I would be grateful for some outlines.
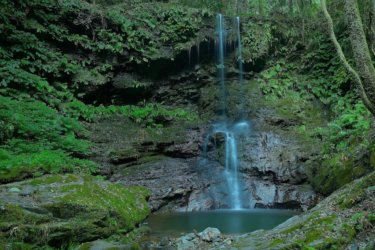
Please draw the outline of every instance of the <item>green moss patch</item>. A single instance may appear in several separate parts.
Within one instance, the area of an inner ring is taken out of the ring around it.
[[[142,187],[125,187],[121,185],[103,181],[91,176],[80,176],[68,174],[66,175],[50,175],[27,181],[0,186],[1,193],[0,214],[0,242],[8,242],[12,243],[21,242],[34,245],[47,245],[55,247],[61,247],[65,244],[84,242],[108,237],[112,235],[127,233],[133,229],[149,215],[150,211],[146,199],[150,194],[148,190]],[[10,188],[16,186],[20,192],[9,192]],[[33,199],[29,200],[32,195]]]

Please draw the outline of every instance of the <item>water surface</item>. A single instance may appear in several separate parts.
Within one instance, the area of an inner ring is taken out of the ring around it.
[[[214,227],[219,229],[222,233],[231,234],[248,233],[260,229],[271,229],[285,221],[289,218],[299,213],[291,210],[263,209],[252,209],[250,210],[219,210],[204,212],[179,212],[173,213],[153,214],[148,218],[147,222],[153,234],[166,235],[176,235],[189,233],[195,230],[198,232],[202,231],[208,227]]]

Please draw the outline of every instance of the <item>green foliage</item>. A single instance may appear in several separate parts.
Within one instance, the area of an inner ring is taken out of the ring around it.
[[[81,134],[85,132],[82,126],[78,122],[73,119],[62,116],[55,110],[38,101],[28,100],[19,101],[6,97],[0,97],[0,124],[5,128],[5,132],[0,139],[0,142],[4,143],[7,145],[12,145],[16,152],[22,153],[22,146],[17,147],[22,140],[26,144],[42,143],[45,149],[61,149],[68,152],[84,154],[89,149],[89,143],[83,140],[76,139],[76,134]]]
[[[261,89],[264,94],[270,95],[274,95],[280,97],[284,96],[288,90],[298,90],[298,79],[296,78],[297,72],[296,74],[297,66],[292,63],[288,63],[284,60],[279,60],[270,67],[261,73]]]
[[[160,58],[165,53],[159,49],[164,46],[169,46],[173,48],[178,52],[181,48],[186,48],[190,46],[191,41],[195,41],[198,33],[208,18],[213,17],[211,13],[203,9],[188,8],[178,5],[158,3],[159,4],[147,3],[142,4],[136,4],[128,11],[124,8],[115,7],[109,10],[108,15],[113,24],[120,26],[121,30],[127,34],[127,49],[136,51],[130,56],[130,60],[140,64],[155,59]],[[133,18],[126,17],[128,15]]]
[[[141,107],[133,106],[118,107],[114,106],[102,107],[95,107],[78,102],[76,98],[84,98],[88,89],[103,86],[111,81],[115,72],[127,65],[146,64],[161,57],[172,58],[180,49],[187,48],[192,40],[196,40],[197,34],[211,14],[206,10],[183,7],[177,4],[153,3],[142,1],[116,1],[108,2],[100,1],[96,4],[91,1],[73,0],[66,1],[44,0],[18,0],[14,1],[3,1],[0,15],[0,167],[3,178],[1,181],[11,181],[34,175],[49,173],[80,171],[94,172],[94,163],[77,158],[86,157],[90,151],[90,143],[78,137],[84,137],[86,132],[77,119],[92,121],[97,118],[114,114],[122,114],[137,123],[150,127],[160,127],[173,120],[196,120],[196,113],[177,108],[173,109],[156,104],[148,104]],[[173,48],[172,53],[165,53],[165,46]]]
[[[68,154],[62,151],[55,150],[53,151],[45,150],[37,152],[27,152],[19,154],[15,154],[4,149],[0,149],[0,183],[16,181],[21,180],[27,177],[37,177],[46,174],[69,173],[75,172],[92,173],[96,171],[97,166],[91,161],[73,158]]]
[[[163,106],[159,104],[155,104],[149,103],[142,107],[136,106],[100,106],[96,107],[91,105],[86,105],[78,101],[67,103],[64,106],[65,111],[73,117],[77,119],[82,119],[91,122],[98,118],[103,117],[107,117],[113,114],[119,114],[123,115],[127,117],[136,123],[143,124],[149,127],[159,127],[163,125],[163,121],[174,120],[172,119],[181,120],[192,121],[197,119],[197,114],[193,113],[195,112],[185,110],[181,108],[170,108]]]
[[[161,57],[168,58],[173,58],[176,53],[191,46],[191,41],[195,41],[198,33],[211,14],[206,10],[187,8],[177,4],[157,3],[146,3],[132,1],[106,7],[80,0],[58,1],[50,0],[40,1],[30,0],[4,1],[0,15],[0,78],[1,94],[9,96],[18,96],[22,93],[33,96],[55,106],[59,101],[72,100],[71,91],[78,97],[83,97],[88,86],[104,85],[112,80],[114,70],[126,64],[146,64]],[[172,52],[164,50],[166,46],[173,48]],[[69,55],[66,51],[74,52]]]
[[[209,9],[214,12],[221,12],[226,6],[224,2],[222,1],[203,0],[173,0],[170,2],[180,3],[190,7],[198,8]],[[229,3],[228,3],[226,4],[231,4]]]
[[[242,25],[246,25],[246,29],[242,32],[242,36],[243,56],[243,60],[246,62],[253,62],[260,58],[264,58],[268,55],[273,37],[272,35],[272,31],[275,27],[268,23],[255,23],[251,21],[246,22]]]
[[[0,138],[0,163],[1,181],[11,181],[34,175],[35,176],[46,173],[54,173],[78,170],[93,172],[95,167],[94,163],[83,160],[75,159],[70,155],[87,155],[90,145],[88,141],[76,138],[78,134],[84,134],[85,130],[76,120],[63,116],[53,109],[41,102],[30,99],[17,100],[7,97],[0,97],[0,125],[1,129]]]
[[[276,103],[285,107],[287,115],[293,112],[291,119],[297,119],[300,124],[295,128],[296,132],[301,134],[303,139],[313,140],[322,144],[322,150],[319,155],[310,165],[309,179],[314,188],[319,192],[327,195],[349,182],[374,170],[371,159],[372,143],[370,136],[372,117],[351,87],[351,81],[338,60],[328,41],[318,37],[317,40],[318,44],[312,44],[308,51],[302,59],[303,63],[299,65],[289,60],[280,60],[269,62],[270,66],[262,73],[260,79],[261,89],[267,97]],[[320,124],[316,122],[320,116],[308,106],[317,105],[321,107],[320,112],[326,112],[324,116],[327,121]],[[277,108],[279,115],[284,115],[282,108]],[[294,101],[285,102],[290,99]]]
[[[365,147],[369,146],[369,136],[371,121],[371,115],[362,102],[355,103],[353,106],[350,102],[347,98],[341,98],[337,104],[337,109],[335,110],[341,111],[335,119],[328,123],[327,127],[321,128],[317,128],[315,132],[317,136],[320,136],[326,139],[325,149],[325,153],[334,152],[341,152],[346,151],[353,145],[361,145]]]
[[[309,79],[306,88],[313,94],[323,103],[327,105],[333,105],[338,102],[339,96],[344,96],[349,89],[351,84],[349,76],[345,70],[338,57],[331,42],[327,37],[318,34],[311,43],[308,53],[303,58],[302,71],[308,74]]]
[[[307,54],[303,57],[302,72],[308,73],[305,85],[306,90],[317,98],[322,103],[331,109],[331,119],[327,126],[315,129],[312,134],[322,138],[325,143],[324,148],[324,156],[330,158],[329,153],[344,152],[356,145],[359,147],[365,148],[369,145],[368,136],[370,130],[371,116],[369,112],[359,99],[357,94],[351,85],[352,83],[348,74],[342,65],[337,55],[329,38],[325,36],[319,35],[312,40]],[[345,39],[342,39],[342,43],[345,44]]]

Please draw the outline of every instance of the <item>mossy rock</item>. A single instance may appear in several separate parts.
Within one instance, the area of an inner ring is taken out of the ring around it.
[[[348,156],[344,153],[338,153],[331,158],[323,160],[320,165],[313,168],[310,176],[310,180],[314,189],[323,194],[327,195],[338,189],[344,185],[367,174],[375,169],[372,165],[369,164],[367,165],[355,162],[351,156]]]
[[[146,199],[150,195],[148,190],[142,187],[126,187],[97,179],[91,176],[78,176],[69,174],[67,175],[51,175],[27,181],[0,186],[0,242],[18,242],[40,246],[47,245],[54,247],[65,247],[67,243],[74,243],[85,242],[107,237],[117,234],[122,234],[130,231],[146,218],[150,212]],[[9,190],[16,186],[21,192],[10,192]]]

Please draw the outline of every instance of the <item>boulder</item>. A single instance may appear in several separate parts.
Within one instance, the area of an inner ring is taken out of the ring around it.
[[[97,240],[97,241],[90,242],[81,244],[77,249],[78,250],[129,250],[134,249],[131,244],[127,245],[111,242],[109,242],[101,240]]]
[[[220,239],[221,237],[221,233],[219,229],[215,228],[214,228],[209,227],[205,229],[205,230],[198,234],[203,241],[210,242],[216,241]]]
[[[148,187],[152,192],[149,201],[152,210],[176,210],[181,207],[185,207],[190,193],[194,190],[200,189],[200,187],[204,185],[198,176],[194,168],[196,161],[192,160],[166,158],[156,162],[152,162],[139,165],[130,166],[123,169],[117,174],[113,176],[111,180],[129,186],[137,185]]]
[[[97,179],[91,176],[68,175],[50,175],[34,179],[0,186],[0,242],[7,242],[11,237],[13,242],[21,242],[36,245],[48,245],[54,247],[60,247],[67,242],[85,242],[108,237],[119,232],[126,232],[131,230],[148,216],[150,211],[146,199],[149,195],[148,190],[142,187],[126,187]],[[18,188],[20,192],[11,192]]]

